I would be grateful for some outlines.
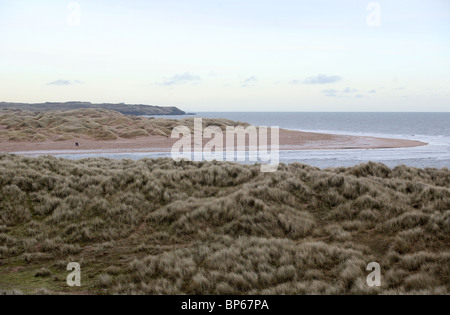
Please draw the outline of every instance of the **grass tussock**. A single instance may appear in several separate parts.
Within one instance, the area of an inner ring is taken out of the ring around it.
[[[370,163],[354,167],[322,170],[297,163],[280,166],[276,173],[259,173],[259,165],[251,166],[212,162],[176,162],[169,159],[144,159],[139,161],[96,159],[72,161],[48,157],[34,158],[0,155],[0,294],[28,293],[47,294],[52,292],[67,293],[124,294],[448,294],[450,290],[450,172],[446,169],[415,169],[402,166],[391,170],[382,164]],[[382,288],[369,288],[366,283],[366,265],[375,260],[382,266]],[[82,267],[82,287],[77,290],[65,284],[68,262],[78,262]]]

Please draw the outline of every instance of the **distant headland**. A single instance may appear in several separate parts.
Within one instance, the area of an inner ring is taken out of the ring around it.
[[[149,105],[129,105],[124,103],[116,104],[109,103],[95,104],[88,102],[79,102],[74,101],[70,102],[51,102],[30,104],[26,103],[14,103],[0,102],[0,109],[18,109],[30,111],[43,111],[66,110],[71,110],[91,108],[113,110],[119,112],[125,115],[141,116],[146,115],[186,115],[186,113],[176,107],[168,107]]]

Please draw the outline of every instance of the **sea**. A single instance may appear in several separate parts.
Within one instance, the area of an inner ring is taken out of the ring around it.
[[[285,163],[298,162],[321,168],[353,166],[371,161],[382,163],[392,168],[401,165],[423,168],[439,168],[450,167],[450,113],[392,113],[340,112],[336,113],[326,112],[199,112],[194,116],[156,116],[160,118],[181,119],[189,117],[218,118],[223,118],[250,123],[256,126],[276,126],[286,129],[320,133],[378,137],[416,140],[428,143],[428,145],[414,148],[350,150],[324,150],[280,151],[280,162]],[[102,157],[120,159],[124,158],[131,159],[170,157],[170,153],[158,152],[141,152],[131,153],[121,152],[121,153],[71,154],[57,154],[60,158],[77,159],[91,157]]]

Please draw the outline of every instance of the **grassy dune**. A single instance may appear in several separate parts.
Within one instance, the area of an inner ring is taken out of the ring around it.
[[[371,163],[349,168],[321,170],[299,164],[281,165],[277,173],[259,173],[259,167],[222,163],[175,162],[167,159],[131,161],[123,160],[91,159],[72,161],[48,157],[34,158],[0,155],[0,291],[6,293],[141,294],[397,294],[405,293],[450,294],[450,173],[448,169],[417,169],[401,166],[392,170],[383,165]],[[68,262],[79,262],[82,269],[82,288],[69,288],[65,282]],[[374,261],[382,266],[382,288],[369,288],[366,284],[367,264]]]
[[[180,120],[168,119],[159,119],[124,115],[118,112],[102,109],[81,109],[69,111],[58,111],[36,112],[9,109],[11,110],[0,110],[0,141],[38,142],[49,141],[60,141],[73,139],[82,137],[85,138],[99,140],[115,140],[119,138],[130,139],[154,135],[169,137],[174,127],[181,125],[187,126],[193,129],[193,122],[194,118],[188,118]],[[240,122],[236,122],[224,119],[203,119],[204,128],[211,125],[222,127],[229,126],[247,125]]]

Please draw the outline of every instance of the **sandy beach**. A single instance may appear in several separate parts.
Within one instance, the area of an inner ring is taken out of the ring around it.
[[[161,136],[147,136],[134,139],[100,140],[93,140],[92,138],[84,137],[71,140],[59,141],[29,142],[6,141],[0,142],[0,152],[26,154],[44,153],[55,154],[59,151],[72,154],[95,153],[140,152],[170,152],[172,147],[178,140]],[[304,132],[280,129],[280,150],[322,150],[345,149],[368,149],[401,148],[414,147],[426,145],[424,142],[400,139],[394,139],[360,136],[338,135]],[[75,142],[79,142],[79,147],[75,148]],[[209,139],[204,139],[204,144],[211,140]]]

